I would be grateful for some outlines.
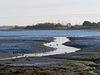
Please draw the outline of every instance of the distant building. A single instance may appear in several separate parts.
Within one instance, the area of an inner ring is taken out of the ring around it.
[[[100,22],[96,23],[99,25],[97,26],[100,26]]]
[[[66,27],[67,26],[69,28],[71,28],[72,24],[71,26],[71,23],[67,23]]]

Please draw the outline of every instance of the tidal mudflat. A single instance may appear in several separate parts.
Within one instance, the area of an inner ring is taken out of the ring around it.
[[[32,38],[33,40],[31,42],[35,41],[36,42],[38,42],[37,46],[34,47],[46,48],[44,47],[50,48],[51,51],[55,51],[56,49],[56,47],[61,50],[62,45],[62,44],[66,46],[70,46],[68,47],[73,48],[76,47],[77,50],[71,51],[71,54],[70,52],[63,52],[63,54],[50,55],[39,57],[35,56],[37,57],[24,57],[15,59],[3,60],[0,61],[1,64],[0,67],[1,70],[0,71],[1,74],[9,74],[7,73],[14,74],[25,74],[29,73],[31,75],[39,75],[43,74],[50,75],[57,75],[55,74],[62,75],[76,75],[74,74],[79,75],[94,75],[89,71],[93,71],[97,72],[98,71],[99,73],[99,57],[100,59],[99,53],[100,55],[99,49],[99,42],[100,44],[99,39],[100,41],[99,37],[68,37],[71,41],[66,40],[66,42],[64,41],[65,37],[63,38],[62,43],[57,43],[57,41],[54,42],[55,38],[49,37],[50,38],[47,37],[43,38],[42,36],[42,40],[35,40],[35,37],[34,40],[32,36],[31,40]],[[27,38],[23,37],[28,40],[29,42],[30,44],[30,41]],[[61,41],[59,36],[58,39],[60,41]],[[42,46],[40,45],[41,43],[42,41]],[[68,48],[69,51],[71,50]],[[14,53],[17,54],[17,52]],[[58,47],[61,46],[60,48]],[[95,49],[97,49],[98,47],[98,50]],[[45,53],[44,50],[43,52]],[[30,36],[29,38],[30,40]],[[3,37],[2,39],[4,39]],[[38,39],[40,39],[39,37]],[[32,45],[31,43],[30,45]],[[92,49],[91,47],[92,45]],[[25,53],[24,51],[23,53]],[[30,51],[29,53],[31,53]],[[94,70],[98,70],[96,71]],[[44,40],[45,39],[47,40]],[[49,39],[49,42],[48,40]],[[11,40],[10,41],[11,43]],[[21,42],[22,44],[22,41]],[[41,46],[38,46],[39,45]],[[81,50],[78,50],[79,49]],[[26,72],[23,72],[24,71]]]
[[[44,43],[47,43],[54,40],[53,39],[52,37],[32,37],[18,36],[14,37],[16,36],[7,36],[5,37],[1,36],[0,39],[0,51],[1,55],[0,53],[0,58],[3,58],[3,54],[2,56],[3,53],[7,54],[6,56],[4,56],[4,58],[7,57],[8,54],[9,58],[10,56],[11,58],[13,54],[13,56],[16,55],[14,56],[21,55],[27,53],[38,53],[42,52],[51,51],[55,49],[53,48],[51,48],[44,45]]]

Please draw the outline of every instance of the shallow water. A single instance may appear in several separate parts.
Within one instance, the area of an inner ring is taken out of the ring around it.
[[[74,56],[69,56],[72,57],[76,57],[74,58],[86,56],[84,55],[76,55]]]
[[[62,62],[41,62],[39,63],[29,63],[17,64],[12,64],[10,65],[17,66],[21,66],[25,65],[26,66],[44,66],[52,64],[57,64]]]
[[[89,71],[89,73],[96,75],[100,75],[98,74],[93,71]]]
[[[51,47],[56,48],[56,50],[48,52],[41,53],[31,54],[26,54],[24,55],[28,57],[33,56],[45,56],[58,54],[67,53],[76,52],[74,51],[80,50],[78,48],[70,47],[63,45],[62,44],[69,41],[69,39],[65,37],[55,37],[55,38],[54,42],[48,43],[44,45]]]
[[[38,53],[26,54],[22,55],[24,56],[20,56],[9,58],[4,58],[0,59],[1,60],[13,59],[17,58],[26,57],[32,57],[36,56],[34,57],[39,56],[40,57],[41,56],[45,56],[58,54],[69,53],[74,52],[80,49],[72,47],[70,47],[63,45],[62,44],[71,40],[67,39],[69,38],[63,37],[53,37],[56,39],[54,41],[46,44],[43,44],[50,47],[56,48],[56,50],[42,53]]]
[[[47,52],[41,53],[29,54],[25,54],[22,56],[14,57],[10,58],[6,58],[0,59],[1,60],[13,59],[18,58],[24,57],[39,56],[44,56],[58,54],[66,53],[67,51],[67,53],[74,52],[78,50],[79,50],[79,49],[72,47],[70,47],[62,45],[62,43],[68,42],[69,40],[69,39],[65,37],[69,36],[67,37],[74,36],[80,37],[85,36],[100,36],[100,30],[94,30],[96,31],[88,30],[27,30],[23,31],[0,31],[0,36],[18,36],[20,38],[31,37],[31,39],[34,39],[32,37],[37,37],[35,36],[42,37],[40,36],[46,37],[50,36],[51,37],[55,37],[56,38],[54,42],[48,43],[44,45],[49,46],[57,49],[58,50]],[[4,37],[0,37],[2,39],[4,39]],[[13,38],[16,39],[16,38],[17,37]],[[6,39],[8,39],[7,37]]]
[[[0,36],[100,36],[100,30],[93,30],[95,31],[91,30],[25,30],[21,31],[0,31]]]

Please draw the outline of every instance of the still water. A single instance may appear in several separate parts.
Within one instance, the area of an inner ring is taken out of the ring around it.
[[[0,36],[100,36],[100,30],[93,30],[95,31],[91,30],[26,30],[22,31],[0,31]]]

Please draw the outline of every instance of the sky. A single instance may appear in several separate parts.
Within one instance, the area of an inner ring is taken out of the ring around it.
[[[0,0],[0,26],[5,25],[17,25],[22,26],[31,25],[39,23],[49,22],[58,23],[58,22],[64,24],[66,24],[70,22],[70,23],[74,24],[78,23],[76,24],[81,24],[86,20],[94,22],[100,22],[100,0]]]

